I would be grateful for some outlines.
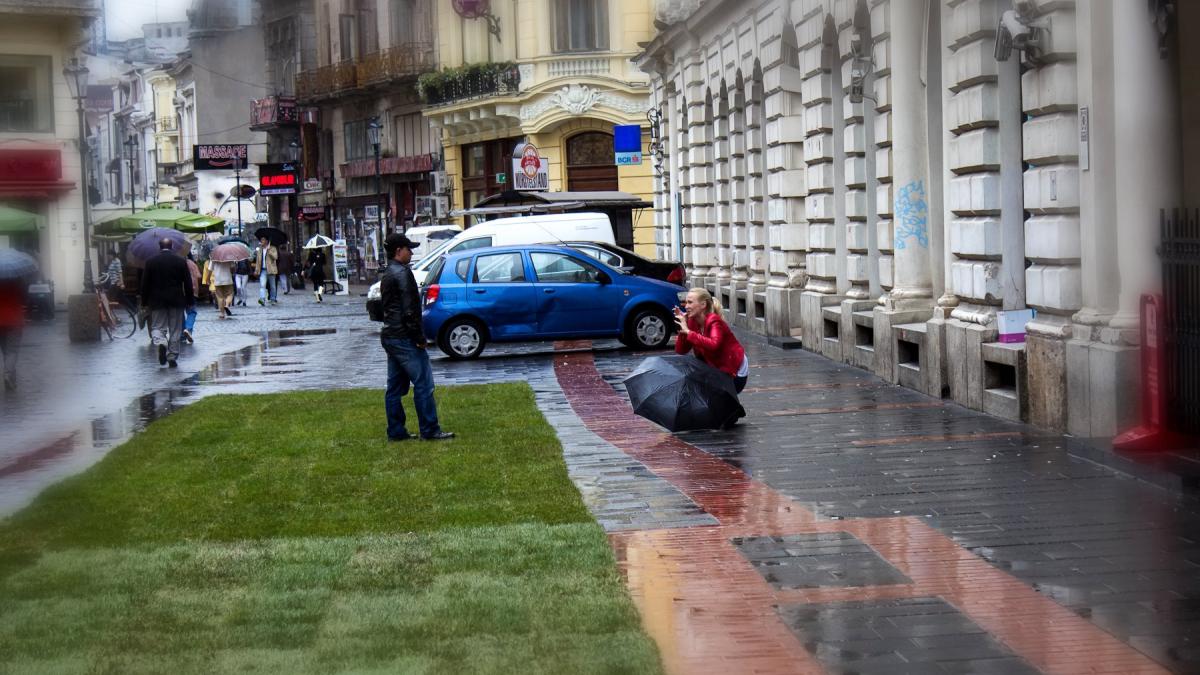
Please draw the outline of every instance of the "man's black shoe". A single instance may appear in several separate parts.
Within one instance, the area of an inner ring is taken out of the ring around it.
[[[160,365],[166,365],[167,361],[167,350],[166,346],[160,344],[157,349],[158,361]]]
[[[177,368],[177,361],[173,359],[172,359],[168,361],[168,366],[171,368]]]
[[[430,436],[423,436],[422,440],[432,441],[435,440],[446,440],[453,439],[456,435],[452,432],[440,431]]]
[[[393,437],[389,436],[388,439],[389,442],[401,442],[411,440],[415,437],[411,435],[406,435],[402,436]]]

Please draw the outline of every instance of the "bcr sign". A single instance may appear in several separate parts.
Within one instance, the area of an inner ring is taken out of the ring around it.
[[[548,162],[541,158],[536,146],[530,143],[518,143],[514,151],[512,160],[513,170],[513,189],[520,191],[549,191]]]

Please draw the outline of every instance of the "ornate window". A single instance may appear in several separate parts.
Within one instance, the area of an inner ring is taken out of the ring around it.
[[[582,52],[607,50],[609,46],[608,0],[554,0],[553,6],[554,36],[554,48],[556,52]]]
[[[567,140],[566,154],[569,190],[588,191],[606,191],[618,189],[618,175],[615,159],[613,135],[601,132],[586,132],[572,137]]]

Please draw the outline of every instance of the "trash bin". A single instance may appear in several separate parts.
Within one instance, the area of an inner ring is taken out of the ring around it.
[[[51,321],[54,317],[54,292],[52,282],[41,282],[28,285],[27,293],[26,316],[31,321]]]

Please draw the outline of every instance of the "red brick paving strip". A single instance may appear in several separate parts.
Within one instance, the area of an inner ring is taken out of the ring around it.
[[[628,402],[601,378],[590,352],[555,355],[555,372],[572,408],[590,430],[647,466],[720,521],[721,526],[612,533],[609,538],[646,627],[659,646],[668,672],[692,674],[769,673],[818,673],[825,672],[778,617],[775,605],[912,597],[942,597],[1017,654],[1046,673],[1167,673],[1160,665],[1123,642],[964,549],[917,517],[818,521],[811,511],[734,467],[633,414]],[[776,591],[729,543],[734,536],[803,534],[818,532],[850,532],[914,581],[911,585]]]

